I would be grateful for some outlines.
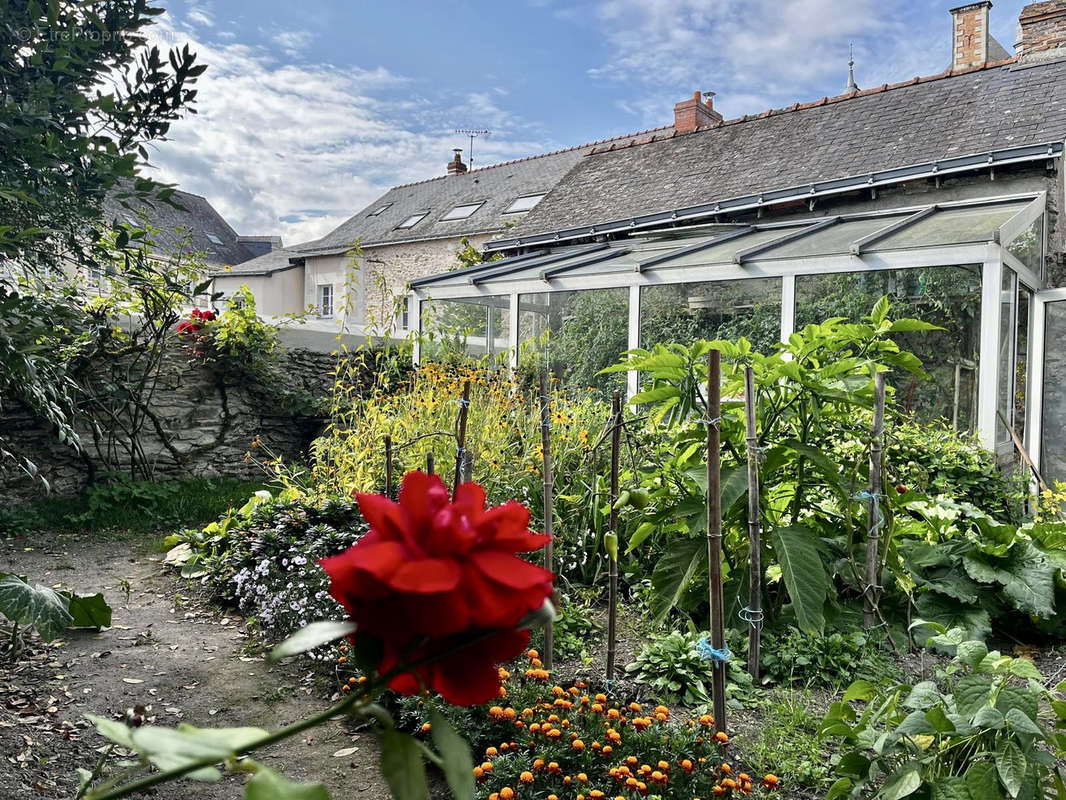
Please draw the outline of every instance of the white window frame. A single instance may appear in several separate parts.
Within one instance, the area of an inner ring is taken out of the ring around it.
[[[398,230],[404,230],[413,228],[419,224],[429,215],[428,211],[409,215],[395,228]]]
[[[330,319],[335,317],[335,298],[334,285],[330,283],[324,283],[317,286],[317,299],[318,317],[323,318]],[[326,299],[327,290],[329,302],[327,311]]]
[[[441,217],[439,221],[455,221],[468,219],[480,210],[484,205],[486,201],[478,201],[480,202],[461,203],[454,206]],[[464,210],[469,208],[469,212]]]
[[[383,204],[370,212],[367,213],[366,217],[374,217],[380,215],[393,206],[393,202],[389,202]]]
[[[504,214],[522,214],[527,213],[537,206],[542,199],[546,196],[547,192],[537,194],[535,193],[520,196],[514,199],[511,204],[500,213]],[[516,209],[514,208],[521,200],[536,198],[536,202],[527,208]]]

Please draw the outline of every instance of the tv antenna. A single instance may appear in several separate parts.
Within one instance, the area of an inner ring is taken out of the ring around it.
[[[455,129],[455,133],[466,135],[469,137],[470,142],[468,154],[469,154],[469,168],[473,169],[474,159],[473,153],[474,151],[474,139],[480,136],[491,136],[492,130],[459,129]]]

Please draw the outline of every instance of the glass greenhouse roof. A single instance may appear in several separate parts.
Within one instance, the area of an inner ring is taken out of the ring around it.
[[[627,273],[658,274],[668,281],[669,271],[681,268],[748,265],[758,261],[767,275],[773,272],[775,262],[815,259],[825,257],[855,257],[904,250],[1000,242],[1000,230],[1033,203],[1034,197],[1022,197],[770,223],[701,226],[691,229],[671,229],[634,234],[629,239],[540,250],[414,281],[411,288],[431,292],[443,288],[453,297],[465,286],[473,294],[496,292],[506,293],[508,284],[537,280],[549,283],[555,279],[613,277]]]

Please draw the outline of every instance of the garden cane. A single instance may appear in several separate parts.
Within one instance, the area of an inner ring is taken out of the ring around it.
[[[724,634],[724,595],[722,571],[722,520],[721,515],[720,472],[721,358],[720,351],[712,349],[708,354],[706,438],[707,462],[707,489],[706,504],[710,615],[711,619],[710,647],[704,649],[712,662],[713,712],[717,732],[726,732],[726,667],[729,657]]]

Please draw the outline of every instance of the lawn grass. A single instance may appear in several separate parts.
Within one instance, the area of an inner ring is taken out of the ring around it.
[[[154,483],[123,480],[111,484],[96,486],[77,496],[40,498],[9,509],[0,509],[0,534],[10,536],[32,531],[63,533],[105,533],[116,538],[128,535],[168,532],[183,528],[205,525],[230,508],[242,506],[254,492],[264,488],[264,483],[228,478],[194,478],[189,480]]]

